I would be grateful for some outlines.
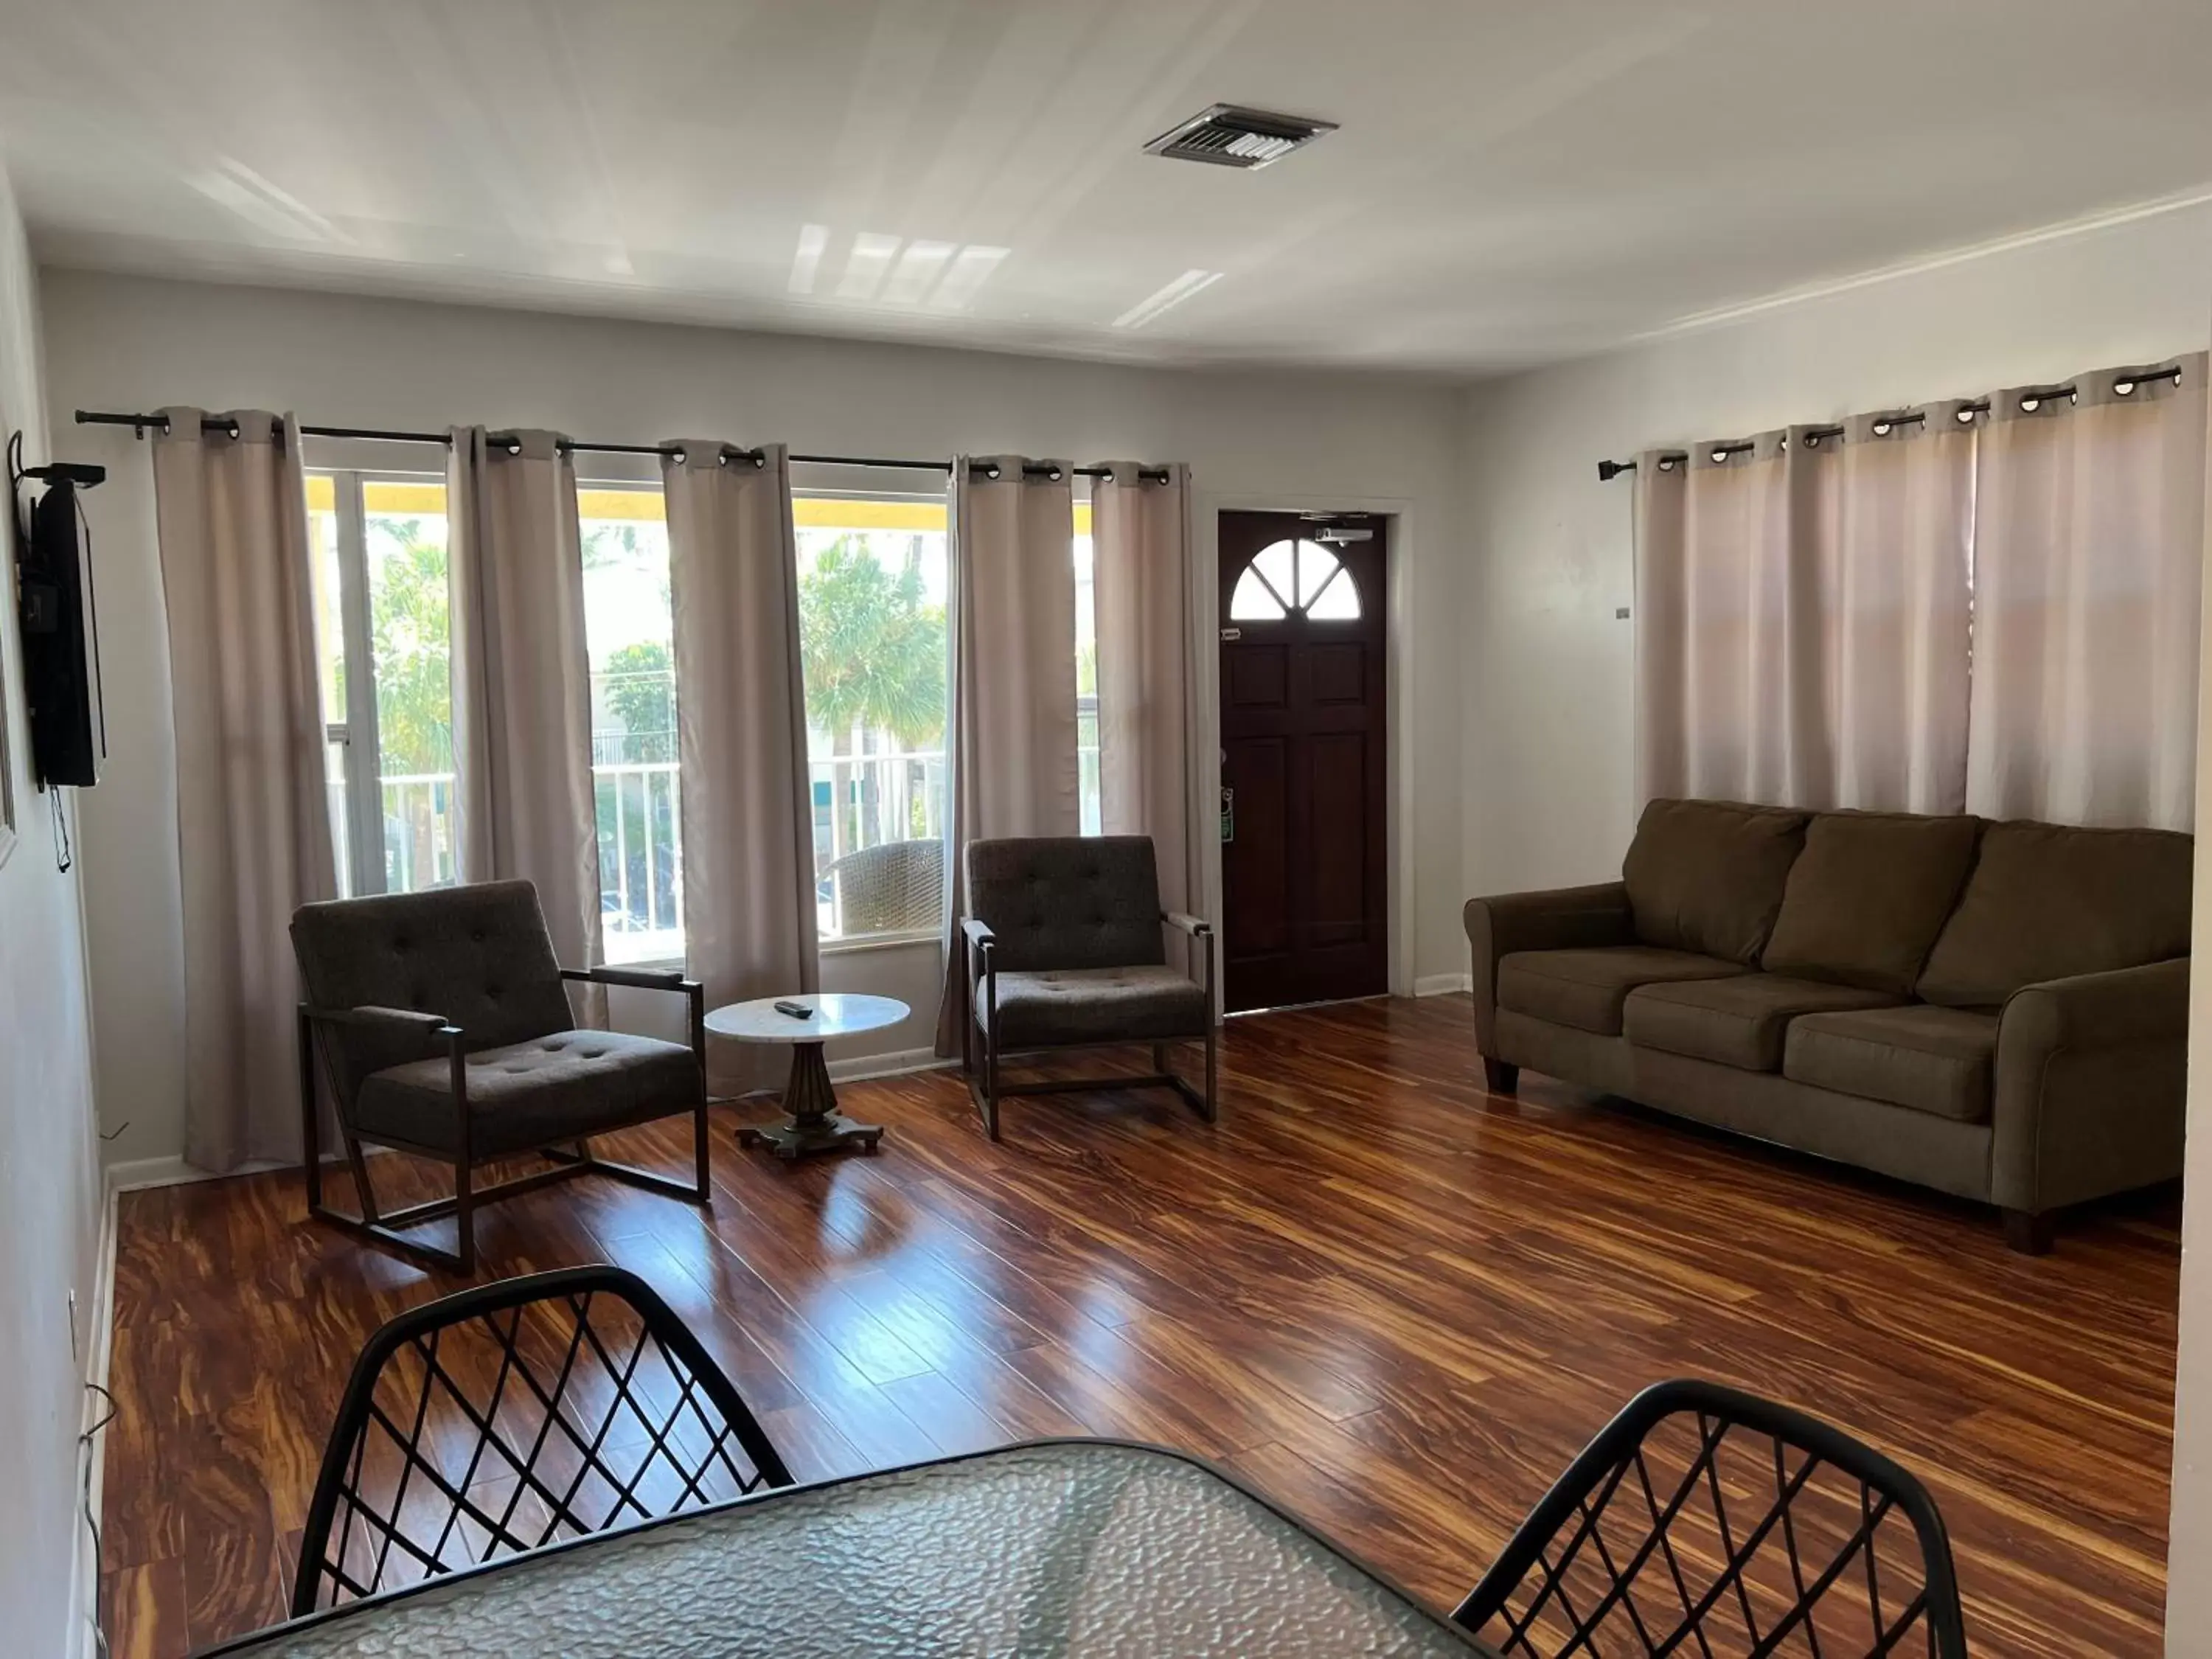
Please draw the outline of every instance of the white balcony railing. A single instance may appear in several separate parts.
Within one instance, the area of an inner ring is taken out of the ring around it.
[[[603,953],[616,963],[680,958],[682,954],[681,819],[676,762],[599,764],[592,767],[599,851]],[[453,881],[458,866],[453,810],[453,773],[386,775],[382,780],[386,891],[408,891]]]
[[[678,763],[672,760],[593,765],[600,866],[602,949],[609,963],[680,960],[683,955],[682,825]]]

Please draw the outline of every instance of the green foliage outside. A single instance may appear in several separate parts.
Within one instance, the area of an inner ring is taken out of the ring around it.
[[[936,747],[943,741],[946,702],[946,624],[943,607],[926,602],[916,545],[902,568],[889,570],[866,544],[842,535],[822,551],[800,582],[799,602],[803,667],[809,725],[828,732],[835,757],[850,754],[855,729],[883,732],[908,748]],[[832,761],[832,846],[838,852],[862,844],[861,809],[845,766]],[[925,833],[919,800],[908,835]]]
[[[421,520],[377,516],[368,520],[372,646],[382,772],[386,775],[448,772],[453,767],[449,608],[447,552],[442,538],[426,539]]]
[[[601,676],[606,705],[625,728],[620,744],[622,762],[665,763],[676,758],[676,717],[672,657],[669,647],[659,641],[635,641],[610,653]]]

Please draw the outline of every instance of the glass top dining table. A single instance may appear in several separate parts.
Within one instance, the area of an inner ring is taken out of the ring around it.
[[[763,1495],[518,1556],[296,1620],[210,1650],[206,1659],[641,1659],[659,1654],[696,1659],[853,1659],[1049,1655],[1071,1659],[1325,1658],[1486,1654],[1491,1652],[1294,1519],[1200,1461],[1121,1441],[1045,1441]]]

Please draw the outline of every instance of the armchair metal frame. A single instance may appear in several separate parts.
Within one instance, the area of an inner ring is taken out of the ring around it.
[[[1217,941],[1211,923],[1186,913],[1163,911],[1159,921],[1187,936],[1190,955],[1202,955],[1206,1014],[1203,1092],[1172,1069],[1168,1051],[1172,1043],[1202,1040],[1194,1036],[1158,1040],[1135,1037],[1030,1046],[1005,1054],[1000,1048],[994,933],[977,917],[964,918],[960,929],[963,981],[984,1012],[983,1047],[980,1066],[975,1051],[976,1022],[971,1012],[963,1011],[962,1063],[969,1090],[992,1141],[1000,1138],[999,1103],[1004,1097],[1153,1087],[1170,1087],[1208,1124],[1218,1118]],[[1123,1047],[1150,1042],[1154,1071],[1146,1074],[1068,1079],[1042,1079],[1009,1082],[1000,1075],[1001,1063],[1064,1053]]]
[[[696,1104],[655,1113],[635,1121],[652,1121],[688,1109],[694,1119],[694,1180],[690,1184],[593,1154],[588,1136],[567,1137],[532,1147],[501,1149],[496,1158],[537,1154],[554,1166],[478,1188],[471,1172],[483,1159],[472,1155],[466,1071],[468,1033],[438,1015],[386,1008],[319,1009],[302,1002],[298,1008],[298,1052],[307,1207],[311,1218],[440,1269],[471,1274],[477,1265],[472,1218],[477,1206],[589,1174],[603,1175],[649,1192],[711,1208],[703,987],[678,972],[605,968],[559,970],[562,981],[681,993],[689,1001],[689,1040],[698,1073]],[[455,1146],[439,1149],[380,1133],[363,1137],[350,1122],[330,1055],[323,1054],[344,1151],[362,1213],[354,1217],[325,1205],[314,1056],[327,1030],[350,1025],[413,1028],[446,1046],[457,1119]],[[363,1140],[453,1168],[455,1194],[386,1211],[377,1202],[362,1150]],[[457,1219],[458,1251],[447,1251],[398,1231],[451,1216]]]
[[[1529,1514],[1453,1618],[1504,1655],[1538,1659],[1599,1654],[1807,1653],[1841,1659],[1923,1651],[1932,1659],[1966,1659],[1960,1598],[1946,1528],[1933,1499],[1912,1474],[1851,1436],[1803,1413],[1715,1382],[1679,1378],[1647,1387],[1597,1434]],[[1686,1462],[1647,1455],[1654,1431],[1675,1420],[1695,1435]],[[1830,1602],[1852,1607],[1867,1632],[1867,1645],[1844,1647],[1819,1615]],[[1724,1471],[1722,1452],[1733,1436],[1741,1443]],[[1894,1535],[1901,1546],[1881,1556],[1877,1546]],[[1853,1517],[1845,1531],[1836,1508]]]

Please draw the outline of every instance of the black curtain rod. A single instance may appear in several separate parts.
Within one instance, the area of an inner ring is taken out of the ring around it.
[[[447,445],[450,434],[302,424],[299,430],[306,436]],[[788,458],[793,463],[951,473],[951,460],[911,460],[846,456],[793,454]],[[149,428],[167,428],[167,416],[157,413],[117,413],[79,410],[74,413],[76,423],[130,426],[142,440]],[[564,453],[654,455],[679,455],[684,452],[676,446],[584,443],[564,440],[558,446]],[[203,428],[239,435],[236,422],[228,417],[204,416]],[[1063,470],[1048,464],[1029,464],[1024,476],[1057,479]],[[1139,469],[1140,481],[1166,483],[1171,475],[1167,469]],[[1080,466],[1071,469],[1075,475],[1095,478],[1111,477],[1111,470],[1102,466]],[[763,452],[728,448],[724,455],[761,463]],[[974,462],[971,471],[991,478],[999,476],[995,465],[988,462]]]
[[[2177,364],[2162,368],[2122,372],[2114,377],[2113,390],[2118,396],[2130,396],[2139,384],[2171,380],[2179,383],[2185,371]],[[2031,411],[2043,401],[2077,396],[2078,386],[2074,382],[2054,386],[2028,388],[2019,393],[2024,412]],[[1883,416],[1871,424],[1875,435],[1886,435],[1892,427],[1923,423],[1928,418],[1925,409],[1915,409]],[[1601,459],[1597,465],[1600,482],[1609,482],[1623,473],[1637,471],[1637,462]],[[1983,398],[1960,403],[1955,408],[1962,421],[1990,411],[1992,400]],[[1727,455],[1747,452],[1755,446],[1748,440],[1714,445],[1711,453],[1717,460]],[[1814,441],[1844,435],[1846,428],[1841,424],[1808,428],[1806,436]],[[1687,452],[1666,452],[1662,460],[1687,460]]]

